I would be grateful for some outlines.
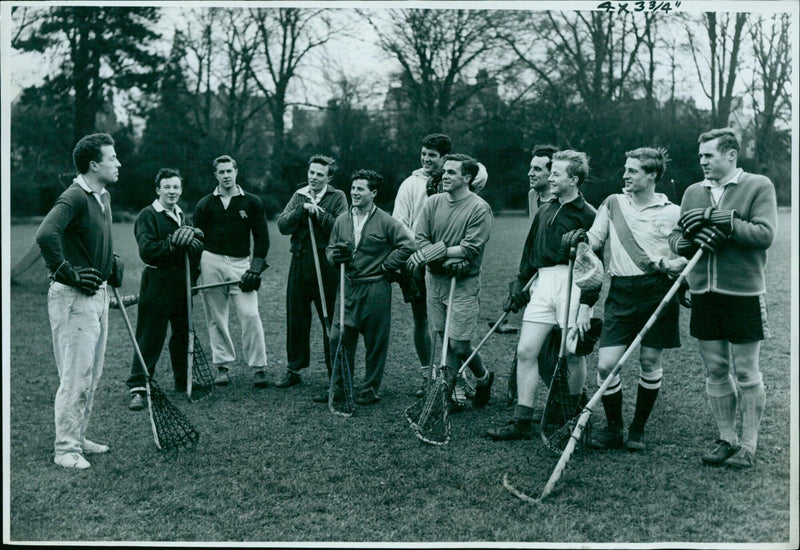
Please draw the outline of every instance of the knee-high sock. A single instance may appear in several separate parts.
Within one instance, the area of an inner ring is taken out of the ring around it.
[[[630,431],[640,433],[644,433],[644,428],[656,401],[661,386],[662,376],[662,369],[658,369],[650,373],[642,373],[638,387],[634,417],[630,426]]]
[[[753,453],[756,451],[759,428],[761,419],[765,406],[765,391],[760,372],[756,380],[743,384],[737,384],[739,392],[740,404],[742,415],[742,429],[741,446]]]
[[[736,416],[737,400],[736,389],[732,378],[729,376],[721,381],[717,381],[707,378],[706,383],[706,390],[708,397],[710,407],[718,428],[721,439],[727,441],[732,445],[738,445],[738,439],[735,426]]]
[[[605,412],[608,426],[611,429],[622,429],[623,424],[622,415],[622,397],[621,383],[618,375],[615,375],[609,386],[603,394],[601,398]],[[598,375],[598,382],[601,382],[599,374]]]

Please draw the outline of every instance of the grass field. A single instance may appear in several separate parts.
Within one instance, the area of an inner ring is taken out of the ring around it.
[[[193,405],[172,393],[203,434],[197,450],[169,455],[155,451],[145,414],[128,411],[125,383],[133,351],[119,313],[112,310],[106,363],[88,436],[111,446],[112,453],[91,459],[92,468],[82,472],[66,471],[52,463],[53,399],[58,385],[46,308],[46,279],[41,265],[11,291],[10,492],[10,541],[276,541],[581,543],[586,542],[681,542],[704,548],[719,543],[790,543],[790,527],[790,314],[791,249],[789,212],[781,212],[779,236],[769,255],[767,296],[772,337],[763,344],[761,363],[768,395],[755,469],[740,472],[704,467],[698,459],[717,435],[704,395],[704,371],[696,344],[687,334],[688,312],[682,310],[682,348],[666,352],[663,389],[648,427],[648,451],[637,454],[620,451],[575,454],[552,497],[537,507],[521,502],[502,488],[503,473],[532,494],[542,490],[532,480],[548,476],[556,460],[542,457],[539,441],[494,443],[481,437],[487,428],[506,421],[512,411],[505,403],[506,379],[517,335],[494,335],[483,350],[484,363],[498,373],[491,404],[482,411],[471,410],[453,417],[453,441],[443,449],[422,445],[410,432],[402,412],[411,402],[418,382],[409,311],[395,287],[390,356],[379,405],[359,408],[354,418],[338,418],[310,400],[326,381],[318,329],[311,342],[317,354],[300,387],[254,390],[246,365],[236,365],[232,385],[218,391],[213,399]],[[516,270],[528,221],[521,217],[499,217],[485,256],[480,336],[498,316],[508,281]],[[285,364],[285,287],[289,261],[288,242],[271,224],[272,248],[260,295],[272,378],[281,375]],[[130,224],[116,224],[115,243],[127,265],[123,294],[137,293],[140,267]],[[11,227],[11,265],[24,254],[32,242],[35,225]],[[623,372],[626,424],[631,418],[639,368],[633,360]],[[172,389],[166,352],[155,374],[164,387]],[[201,312],[194,319],[208,351]],[[589,361],[591,388],[595,377],[595,355]],[[356,370],[363,373],[363,353],[359,350]]]

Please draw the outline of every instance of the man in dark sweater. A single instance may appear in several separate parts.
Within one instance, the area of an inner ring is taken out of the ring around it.
[[[350,367],[354,365],[358,334],[363,334],[366,351],[364,382],[356,386],[356,404],[367,405],[377,402],[380,398],[378,393],[384,370],[388,348],[391,319],[391,285],[387,278],[388,273],[400,269],[414,250],[414,244],[402,224],[373,204],[384,178],[372,170],[358,170],[352,174],[351,194],[352,206],[349,211],[341,214],[334,223],[326,253],[328,261],[335,266],[346,264],[345,288],[338,291],[345,293],[344,327],[339,326],[341,303],[337,296],[330,339],[331,355],[335,355],[341,329],[343,332],[343,342]]]
[[[336,169],[335,159],[321,155],[314,155],[309,160],[306,184],[295,192],[277,220],[278,230],[285,235],[291,235],[291,248],[292,257],[289,271],[286,298],[287,332],[287,369],[285,375],[275,385],[281,389],[301,384],[300,371],[310,365],[310,343],[311,315],[310,306],[313,301],[322,323],[323,315],[313,254],[318,254],[328,318],[332,318],[338,278],[337,274],[325,260],[324,256],[332,227],[337,217],[348,209],[345,194],[340,190],[333,188],[330,184]],[[308,219],[312,221],[317,250],[312,250]],[[327,384],[325,391],[313,399],[319,402],[327,402]],[[332,365],[327,364],[329,376]]]
[[[184,213],[177,203],[182,193],[182,177],[177,170],[162,168],[155,177],[157,200],[139,212],[134,225],[134,234],[138,244],[139,255],[145,264],[141,279],[136,334],[136,338],[149,373],[153,376],[166,336],[168,324],[171,328],[169,348],[176,392],[186,392],[188,342],[187,303],[185,288],[185,253],[189,254],[193,281],[198,273],[198,265],[203,246],[203,235],[201,231],[189,226]],[[128,409],[139,410],[144,409],[145,379],[138,358],[134,356],[129,377],[126,383],[132,395]]]
[[[260,199],[255,195],[244,191],[236,182],[238,173],[236,160],[224,154],[213,161],[214,174],[218,182],[217,188],[198,202],[194,216],[195,226],[205,234],[205,248],[200,258],[201,285],[241,279],[239,285],[223,286],[203,291],[202,297],[210,339],[212,359],[218,370],[215,383],[223,387],[230,382],[229,369],[236,357],[228,323],[230,301],[235,304],[242,331],[242,344],[246,362],[254,370],[254,387],[264,388],[269,385],[266,375],[267,359],[262,321],[259,314],[257,291],[260,287],[262,272],[268,267],[266,259],[270,243],[265,213]],[[252,258],[250,260],[250,247],[251,235],[253,243]]]
[[[108,299],[107,283],[118,288],[122,281],[122,263],[113,252],[111,232],[112,218],[110,199],[106,186],[117,181],[121,164],[117,159],[112,138],[107,134],[92,134],[80,139],[73,151],[73,160],[78,173],[73,183],[58,199],[39,227],[36,238],[52,281],[48,294],[48,311],[52,331],[54,352],[60,383],[55,400],[55,463],[65,468],[86,469],[91,465],[82,455],[105,453],[110,447],[85,439],[94,397],[103,369],[108,327]]]
[[[563,323],[568,274],[568,259],[562,253],[562,237],[569,231],[580,228],[588,230],[595,219],[595,210],[584,198],[579,189],[589,172],[588,157],[582,152],[567,150],[553,154],[549,180],[553,199],[537,211],[524,246],[518,275],[512,284],[504,308],[515,312],[524,308],[523,320],[517,351],[517,399],[513,419],[503,426],[488,430],[486,435],[494,440],[530,439],[539,426],[533,423],[533,401],[539,377],[538,356],[553,327]],[[573,283],[568,308],[567,327],[577,329],[582,335],[589,329],[591,309],[598,297],[597,293],[585,294]],[[567,353],[570,393],[577,404],[585,381],[586,369],[585,358]],[[537,271],[539,276],[528,292],[521,290]]]

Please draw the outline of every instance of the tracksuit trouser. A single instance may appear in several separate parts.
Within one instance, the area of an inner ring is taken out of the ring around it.
[[[355,353],[359,334],[363,335],[365,346],[365,374],[362,382],[353,385],[357,394],[372,390],[377,396],[382,379],[386,362],[390,332],[391,318],[391,284],[385,280],[365,283],[345,282],[345,312],[343,342],[348,363],[352,372],[355,360]],[[333,325],[330,336],[331,355],[334,359],[339,342],[340,324],[340,299],[337,294]]]
[[[313,303],[321,322],[324,323],[314,260],[310,251],[294,252],[291,260],[288,277],[286,301],[287,329],[287,370],[297,373],[310,365],[310,357],[311,303]],[[328,320],[332,319],[338,282],[338,272],[328,264],[323,249],[319,249],[319,256]]]
[[[229,302],[233,302],[241,325],[243,354],[247,364],[257,370],[263,370],[267,364],[264,330],[258,308],[257,291],[242,292],[237,284],[200,291],[208,329],[213,363],[218,367],[226,367],[237,359],[229,328]],[[200,275],[199,284],[204,285],[233,280],[239,280],[250,265],[249,258],[227,256],[203,251],[200,262]]]
[[[154,374],[166,337],[168,324],[171,328],[169,350],[173,372],[175,388],[182,391],[186,388],[188,359],[188,327],[185,273],[184,269],[174,269],[154,268],[149,266],[144,269],[141,279],[136,330],[136,339],[150,375]],[[134,353],[130,375],[126,383],[131,392],[145,392],[145,378],[137,356]]]
[[[51,327],[55,360],[60,382],[55,399],[55,437],[54,450],[56,455],[71,453],[82,453],[96,390],[103,371],[108,329],[108,311],[109,299],[106,283],[102,284],[94,296],[89,296],[77,289],[54,281],[48,290],[48,311]]]

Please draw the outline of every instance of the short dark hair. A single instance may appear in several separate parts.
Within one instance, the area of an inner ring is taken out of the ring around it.
[[[447,135],[436,133],[430,134],[424,137],[421,142],[422,147],[438,151],[440,155],[446,155],[450,153],[452,149],[452,143],[450,139]]]
[[[369,190],[374,191],[378,191],[381,189],[383,182],[383,177],[375,171],[366,169],[358,169],[351,174],[351,182],[352,182],[358,179],[366,179]]]
[[[578,181],[577,186],[581,186],[589,172],[589,160],[586,153],[572,150],[566,150],[564,151],[556,152],[553,156],[552,160],[566,161],[569,163],[567,167],[567,173],[569,177],[578,177]]]
[[[225,163],[232,163],[234,169],[237,169],[237,163],[231,156],[227,155],[222,155],[216,158],[215,158],[212,164],[214,171],[216,171],[218,164]]]
[[[737,137],[733,129],[728,127],[726,128],[713,129],[700,135],[698,139],[698,143],[704,143],[718,138],[717,150],[720,152],[725,152],[729,150],[735,150],[738,154],[740,145]]]
[[[79,174],[84,174],[88,172],[91,161],[100,162],[102,159],[101,147],[109,145],[113,146],[115,143],[112,137],[107,133],[96,133],[85,136],[78,141],[73,150],[72,156],[74,165]]]
[[[309,159],[308,164],[309,168],[311,164],[316,163],[328,166],[328,176],[331,177],[334,175],[337,169],[337,165],[335,159],[331,157],[325,155],[319,154],[313,154]]]
[[[655,182],[659,182],[666,170],[666,164],[670,161],[666,148],[659,148],[641,147],[625,153],[626,158],[632,158],[640,161],[643,169],[646,173],[656,173]]]
[[[456,154],[446,154],[443,162],[452,161],[460,162],[462,175],[466,174],[470,176],[469,184],[471,185],[478,173],[479,169],[477,161],[468,155],[455,153]]]
[[[161,168],[155,176],[155,180],[156,188],[159,188],[162,180],[175,177],[179,178],[183,185],[183,177],[177,169],[167,168]]]
[[[552,161],[553,155],[559,151],[558,147],[548,144],[538,144],[533,147],[532,153],[532,157],[547,157],[549,160],[546,166],[549,171],[552,166]]]

